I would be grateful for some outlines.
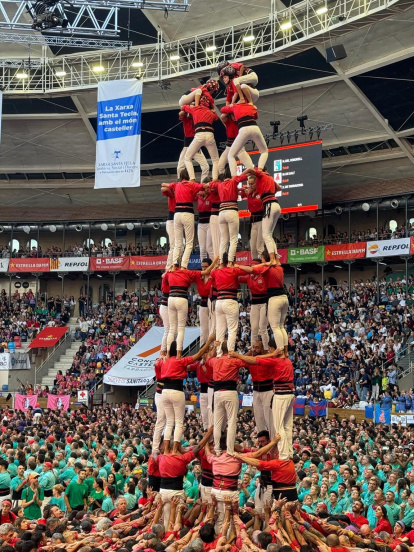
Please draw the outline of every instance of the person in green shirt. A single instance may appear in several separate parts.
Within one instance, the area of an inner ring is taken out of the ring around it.
[[[43,489],[39,487],[38,474],[34,473],[30,474],[29,486],[24,489],[22,493],[22,507],[24,511],[24,515],[27,519],[32,520],[36,520],[41,518],[41,508],[44,497]]]
[[[400,507],[395,502],[395,493],[390,490],[386,492],[385,497],[386,501],[384,505],[387,511],[388,519],[392,527],[394,527],[396,521],[399,520],[400,514]]]
[[[88,462],[86,469],[85,468],[86,474],[85,484],[87,485],[89,494],[90,494],[93,488],[93,485],[95,481],[95,479],[93,476],[93,467],[88,465],[92,463]]]
[[[24,475],[24,466],[20,465],[17,469],[17,474],[13,479],[12,477],[10,485],[12,492],[12,498],[11,496],[12,501],[21,500],[21,496],[23,489],[26,485],[27,481]]]
[[[3,500],[11,498],[10,493],[10,489],[11,479],[10,475],[7,470],[8,468],[8,462],[5,460],[0,458],[0,495]],[[9,492],[6,494],[7,490]]]
[[[343,513],[341,506],[338,503],[337,498],[337,492],[332,490],[329,494],[329,501],[327,505],[327,509],[329,514],[332,515],[339,515]]]
[[[128,510],[132,510],[136,505],[138,500],[135,493],[136,492],[136,488],[135,484],[132,480],[127,482],[126,481],[124,488],[124,498],[125,498],[127,502],[127,506]]]
[[[109,485],[104,488],[104,497],[105,497],[102,503],[102,510],[107,513],[112,511],[115,507],[114,505],[115,497],[115,493],[116,491],[114,486],[113,485]]]
[[[84,482],[86,477],[86,473],[84,469],[81,469],[78,474],[78,480],[76,481],[72,480],[67,487],[65,493],[65,500],[67,508],[69,512],[73,510],[86,510],[87,508],[88,486]]]
[[[44,490],[45,498],[46,496],[45,504],[49,502],[51,497],[53,496],[53,488],[56,483],[56,478],[53,470],[53,466],[51,462],[44,462],[43,466],[43,470],[39,477],[39,486]]]
[[[88,510],[94,510],[98,508],[101,508],[104,497],[104,482],[101,478],[97,478],[97,479],[93,481],[93,485],[88,497]]]
[[[53,487],[53,495],[49,503],[51,505],[57,505],[60,509],[62,512],[66,512],[66,503],[63,495],[64,491],[64,489],[63,485],[58,484]]]
[[[301,509],[310,514],[314,514],[315,512],[315,510],[312,503],[313,503],[312,498],[308,493],[304,498],[303,502],[302,507]]]

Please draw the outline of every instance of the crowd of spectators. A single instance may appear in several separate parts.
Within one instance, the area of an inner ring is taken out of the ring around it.
[[[365,420],[358,422],[352,415],[347,418],[299,418],[294,420],[293,443],[298,501],[289,503],[275,490],[274,500],[258,508],[255,502],[261,475],[257,468],[243,464],[238,480],[237,498],[227,502],[223,525],[220,532],[215,532],[216,504],[203,502],[199,496],[203,466],[196,447],[203,437],[197,412],[188,411],[185,417],[179,455],[187,466],[184,480],[183,500],[172,500],[170,522],[164,526],[164,505],[158,492],[150,486],[154,472],[154,460],[151,454],[155,415],[151,408],[117,404],[65,412],[29,408],[28,413],[6,409],[1,411],[2,425],[0,444],[4,454],[0,461],[0,491],[1,495],[0,548],[1,552],[101,552],[108,550],[158,552],[208,552],[215,550],[222,552],[349,552],[362,549],[385,552],[410,552],[414,539],[414,427],[376,426]],[[252,411],[239,411],[235,449],[255,451],[260,444]]]

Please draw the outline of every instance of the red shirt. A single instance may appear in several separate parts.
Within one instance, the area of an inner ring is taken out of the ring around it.
[[[283,288],[284,284],[284,271],[282,267],[277,265],[275,266],[260,266],[256,265],[252,266],[254,274],[262,274],[267,288],[269,291],[269,288]]]
[[[162,192],[162,195],[166,196],[168,200],[168,210],[173,213],[175,212],[176,202],[174,191],[171,189],[165,192]]]
[[[263,203],[270,201],[274,201],[275,197],[276,191],[280,189],[274,180],[272,176],[258,169],[256,171],[256,192],[261,196]]]
[[[209,376],[207,370],[203,361],[197,361],[197,362],[192,365],[191,366],[191,370],[189,371],[196,371],[196,376],[199,383],[208,383],[209,379]]]
[[[190,138],[195,136],[195,131],[193,118],[192,118],[191,114],[187,113],[183,116],[179,117],[183,124],[183,129],[185,138],[186,137],[190,137]]]
[[[197,208],[199,215],[199,223],[208,223],[210,218],[212,202],[210,195],[206,197],[199,195],[197,197]]]
[[[167,272],[163,278],[165,280],[165,284],[169,286],[170,292],[170,296],[188,298],[188,289],[192,282],[196,282],[199,272],[181,268],[179,268],[172,272]]]
[[[148,475],[151,475],[155,477],[160,477],[160,473],[157,461],[153,458],[152,454],[151,454],[148,460],[147,467],[147,471]]]
[[[393,533],[393,529],[390,524],[388,520],[384,519],[382,519],[378,521],[374,530],[374,532],[378,534],[382,531],[384,531],[390,534],[391,536]]]
[[[197,285],[197,289],[199,294],[202,298],[207,298],[210,296],[211,288],[212,290],[213,279],[210,275],[205,282],[203,277],[203,275],[202,277],[200,271],[195,281]]]
[[[356,525],[360,528],[362,525],[367,524],[369,523],[367,518],[361,515],[357,517],[351,512],[347,512],[346,514],[349,518],[351,522],[351,523]]]
[[[212,369],[213,373],[213,381],[238,381],[239,373],[239,369],[245,365],[242,360],[235,358],[231,358],[227,355],[223,355],[218,358],[211,358],[206,361],[206,365]]]
[[[252,296],[252,298],[263,298],[265,303],[267,296],[267,288],[264,277],[260,274],[250,274],[239,277],[239,283],[246,283],[248,286]]]
[[[195,459],[194,453],[190,451],[183,454],[178,455],[174,455],[170,454],[168,455],[160,454],[155,460],[158,464],[160,476],[164,478],[174,478],[180,476],[184,476],[187,472],[187,466],[191,461]]]
[[[228,139],[233,140],[237,137],[238,133],[238,126],[236,122],[230,114],[229,114],[224,122],[225,127],[226,131],[226,135]],[[233,96],[234,92],[230,95]],[[235,89],[234,87],[234,91],[236,91]]]
[[[217,288],[218,295],[218,299],[237,299],[237,292],[239,284],[239,276],[243,276],[245,273],[242,269],[234,267],[222,267],[224,268],[215,269],[210,273],[213,280],[213,287]]]
[[[284,358],[257,358],[256,360],[259,366],[263,367],[267,367],[270,372],[274,374],[275,385],[286,383],[291,383],[290,387],[285,389],[289,392],[293,392],[293,381],[294,377],[293,368],[292,362],[288,359]],[[281,387],[280,385],[277,387]],[[283,388],[286,386],[282,386]]]
[[[263,214],[263,204],[260,195],[256,192],[247,194],[243,188],[240,193],[240,194],[243,199],[247,199],[248,210],[253,214]]]
[[[270,379],[274,380],[274,373],[272,369],[273,368],[271,365],[261,364],[251,365],[253,364],[247,364],[247,368],[248,368],[251,374],[252,380],[253,382],[257,381],[258,382],[265,381]]]
[[[266,470],[271,472],[271,479],[276,482],[285,484],[288,486],[296,486],[296,473],[295,466],[292,460],[287,460],[273,459],[275,460],[265,461],[260,460],[259,467],[260,471]]]
[[[211,190],[217,190],[221,204],[219,209],[225,208],[227,203],[236,203],[237,207],[238,191],[238,184],[242,181],[244,177],[238,176],[231,179],[227,179],[222,182],[218,181],[212,181],[209,185]]]
[[[197,106],[191,106],[185,105],[181,107],[182,111],[183,111],[192,115],[194,122],[195,131],[202,130],[205,128],[213,128],[213,124],[218,118],[217,114],[210,109],[201,105]]]
[[[166,359],[164,358],[166,357],[161,357],[157,359],[154,364],[155,375],[157,380],[160,380],[161,378],[161,373],[163,365]]]
[[[177,359],[176,357],[171,357],[165,360],[161,369],[161,379],[175,379],[179,380],[187,377],[187,366],[193,363],[194,360],[192,356]]]
[[[185,181],[170,183],[169,187],[174,193],[176,202],[176,206],[179,207],[181,204],[192,203],[194,202],[199,191],[203,190],[203,185],[195,182],[189,181],[183,180]]]
[[[243,122],[247,121],[246,116],[249,121],[255,121],[258,117],[258,113],[256,108],[252,105],[247,103],[241,104],[234,104],[232,107],[228,106],[224,106],[221,110],[222,113],[229,114],[234,114],[238,127],[242,126]],[[243,121],[238,120],[243,119]]]

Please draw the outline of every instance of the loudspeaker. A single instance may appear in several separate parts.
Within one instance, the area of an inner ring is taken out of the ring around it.
[[[341,60],[346,58],[347,54],[343,45],[341,44],[340,44],[335,46],[327,48],[326,51],[326,58],[328,63]]]

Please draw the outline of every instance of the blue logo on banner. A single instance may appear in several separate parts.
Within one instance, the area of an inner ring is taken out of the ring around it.
[[[200,255],[198,254],[191,254],[190,257],[188,265],[188,269],[193,270],[200,269],[201,267],[201,262]]]
[[[98,102],[97,113],[97,141],[119,138],[129,137],[141,134],[141,114],[142,94],[127,97],[107,100]],[[114,155],[122,153],[119,151],[115,151]]]

